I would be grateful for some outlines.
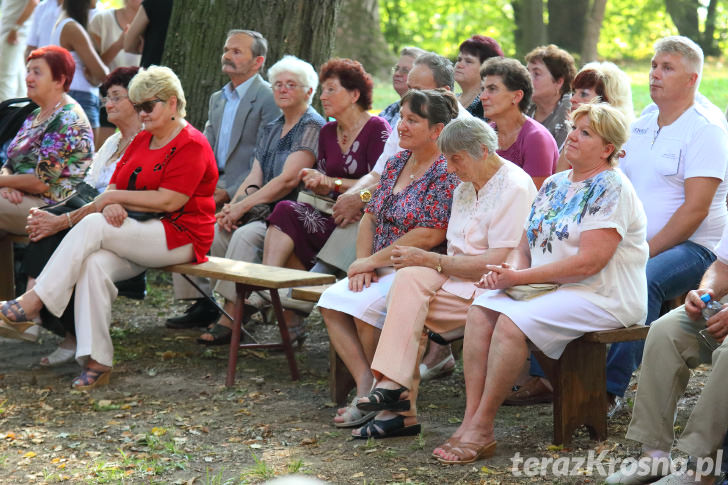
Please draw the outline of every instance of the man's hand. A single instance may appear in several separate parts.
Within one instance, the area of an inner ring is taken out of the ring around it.
[[[700,298],[703,294],[709,294],[713,300],[714,294],[713,290],[709,288],[702,289],[692,290],[687,294],[685,302],[685,309],[687,316],[693,320],[697,320],[702,317],[701,311],[707,306]]]
[[[350,224],[358,221],[362,215],[362,210],[365,204],[361,200],[360,196],[357,194],[351,193],[353,194],[341,194],[337,199],[333,207],[333,217],[336,224],[341,227],[345,227]]]
[[[728,334],[728,305],[724,305],[722,310],[706,321],[706,328],[709,334],[718,341],[722,343]]]
[[[216,206],[219,211],[223,204],[230,202],[230,196],[225,189],[217,187],[214,192],[214,198]]]

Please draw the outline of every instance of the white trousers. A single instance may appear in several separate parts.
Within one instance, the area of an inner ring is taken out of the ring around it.
[[[66,235],[37,279],[34,290],[49,311],[59,317],[68,305],[75,286],[76,293],[74,309],[77,345],[76,358],[82,365],[89,357],[105,366],[113,366],[113,346],[109,330],[111,319],[111,304],[118,294],[113,282],[127,279],[139,274],[147,267],[159,267],[192,261],[194,257],[192,243],[172,250],[168,250],[163,223],[157,220],[140,222],[128,217],[118,229],[107,222],[102,214],[95,213],[85,217]]]
[[[5,36],[0,40],[0,102],[8,99],[22,97],[26,95],[24,54],[26,47],[26,40],[24,35],[19,38],[18,43],[13,45],[8,43]]]

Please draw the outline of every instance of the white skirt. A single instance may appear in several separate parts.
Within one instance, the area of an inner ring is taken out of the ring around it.
[[[327,289],[319,298],[318,305],[320,307],[338,311],[347,314],[379,329],[383,327],[386,315],[386,303],[387,295],[395,277],[395,271],[391,268],[384,268],[378,270],[379,280],[370,284],[369,288],[365,288],[360,292],[354,292],[348,289],[348,278],[344,278]]]
[[[493,290],[483,293],[474,300],[473,305],[484,307],[503,314],[510,318],[534,345],[549,358],[558,359],[568,343],[589,332],[623,328],[622,324],[608,312],[585,298],[581,295],[582,291],[568,288],[561,288],[552,292],[527,300],[514,300],[500,290]]]

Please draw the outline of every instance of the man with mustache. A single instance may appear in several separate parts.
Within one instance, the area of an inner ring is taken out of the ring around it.
[[[258,133],[266,124],[280,116],[281,112],[275,103],[271,87],[260,75],[267,51],[267,41],[260,33],[248,30],[232,30],[228,32],[221,59],[222,71],[231,81],[210,96],[208,120],[203,130],[216,156],[220,176],[214,196],[218,208],[231,200],[240,185],[251,170]],[[176,329],[206,326],[219,318],[219,310],[205,298],[200,298],[199,292],[175,275],[175,297],[179,299],[196,299],[195,303],[180,316],[167,319],[167,327]],[[199,278],[197,282],[210,296],[212,291],[208,280]]]

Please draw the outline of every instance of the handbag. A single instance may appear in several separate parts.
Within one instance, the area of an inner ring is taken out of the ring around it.
[[[538,284],[516,285],[506,289],[504,291],[509,297],[515,300],[528,300],[554,291],[558,289],[560,285],[552,283],[542,283]]]
[[[92,202],[99,194],[98,190],[85,182],[80,182],[75,188],[74,192],[64,199],[54,204],[48,204],[39,208],[54,213],[54,208],[59,208],[55,210],[60,210],[60,206],[67,209],[60,212],[67,212],[78,209]]]
[[[239,219],[238,224],[239,227],[256,221],[265,221],[272,211],[269,203],[261,203],[255,205],[249,210]],[[260,187],[256,185],[249,185],[245,190],[246,197],[260,189]],[[254,189],[251,193],[250,189]]]
[[[333,207],[335,200],[329,197],[319,195],[309,191],[301,190],[298,194],[297,201],[300,203],[305,203],[310,205],[317,210],[328,215],[333,215]]]

